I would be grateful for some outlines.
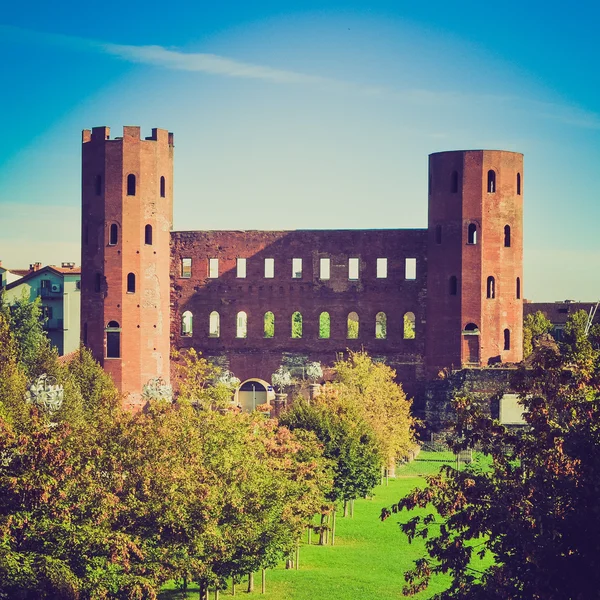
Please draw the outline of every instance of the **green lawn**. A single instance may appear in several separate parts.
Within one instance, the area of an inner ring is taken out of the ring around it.
[[[407,513],[394,514],[383,523],[378,518],[382,507],[396,502],[411,489],[424,483],[423,479],[414,475],[413,471],[431,472],[438,469],[439,465],[424,463],[418,467],[413,463],[399,470],[397,480],[390,479],[389,486],[377,486],[373,499],[355,501],[354,519],[337,517],[336,546],[308,545],[306,534],[300,549],[300,570],[287,570],[282,566],[276,569],[267,571],[267,594],[261,595],[260,574],[256,574],[255,595],[274,600],[351,600],[358,599],[373,600],[402,598],[403,572],[411,567],[415,558],[423,555],[423,546],[421,542],[410,544],[397,525],[400,520],[407,520]],[[444,577],[434,580],[428,591],[415,598],[428,598],[448,585],[448,579]],[[243,584],[236,587],[236,596],[248,597]],[[161,598],[165,599],[177,597],[174,592],[164,591]],[[219,593],[221,599],[231,597],[231,590]],[[197,591],[188,596],[198,598]],[[313,535],[313,543],[317,536]]]

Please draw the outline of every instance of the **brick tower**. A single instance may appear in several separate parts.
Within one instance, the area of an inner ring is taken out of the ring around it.
[[[433,153],[429,158],[428,276],[427,287],[427,342],[426,359],[430,372],[447,367],[485,366],[500,362],[516,362],[522,360],[523,276],[523,154],[504,151],[470,150]]]
[[[122,137],[111,139],[109,127],[97,127],[82,133],[82,240],[81,323],[82,341],[113,379],[119,390],[126,395],[125,402],[133,408],[140,404],[142,387],[151,379],[158,376],[169,381],[170,330],[169,321],[170,297],[170,232],[172,228],[173,135],[165,130],[153,129],[150,137],[141,140],[139,127],[125,126]]]

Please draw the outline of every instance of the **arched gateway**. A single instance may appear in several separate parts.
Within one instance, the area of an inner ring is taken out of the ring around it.
[[[236,403],[241,407],[243,412],[252,412],[258,406],[262,404],[269,403],[275,398],[275,394],[271,385],[267,381],[260,379],[254,378],[243,381],[236,392]]]

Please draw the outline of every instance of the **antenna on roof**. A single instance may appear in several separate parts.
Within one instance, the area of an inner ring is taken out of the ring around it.
[[[588,317],[584,331],[584,333],[586,336],[588,335],[592,325],[599,305],[600,305],[600,301],[595,304],[595,306],[590,307],[590,311],[589,312]]]

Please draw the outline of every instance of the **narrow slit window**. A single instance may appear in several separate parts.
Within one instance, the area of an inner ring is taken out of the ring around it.
[[[241,311],[237,313],[236,320],[236,338],[247,338],[247,315],[245,311]]]
[[[152,245],[153,241],[153,235],[152,226],[148,224],[145,227],[145,244],[148,245]]]
[[[275,330],[275,317],[273,312],[269,311],[264,314],[264,338],[273,338]]]
[[[496,294],[495,285],[495,280],[493,276],[488,276],[487,281],[486,295],[488,299],[494,299]]]
[[[110,226],[109,233],[109,245],[112,246],[117,245],[118,241],[118,225],[114,223],[113,222]]]
[[[415,339],[416,335],[416,329],[415,325],[416,323],[415,314],[412,312],[406,312],[403,317],[403,339]]]
[[[386,339],[387,335],[387,318],[385,312],[379,312],[376,316],[375,331],[375,335],[376,339]]]
[[[348,269],[348,280],[359,280],[359,258],[349,258]]]
[[[442,242],[442,225],[438,224],[435,229],[435,243],[437,244],[441,244]]]
[[[120,340],[121,330],[118,322],[114,321],[110,321],[107,326],[106,331],[106,358],[120,358]]]
[[[274,278],[274,258],[265,258],[264,265],[264,277],[267,278]]]
[[[387,258],[377,258],[376,265],[376,278],[387,278],[387,274],[388,262]]]
[[[521,299],[521,284],[520,277],[517,277],[516,280],[516,299]]]
[[[321,312],[319,318],[319,338],[324,339],[330,338],[331,330],[331,321],[330,316],[328,312]]]
[[[135,293],[136,289],[136,278],[134,273],[129,273],[127,276],[127,293]]]
[[[495,193],[496,191],[496,174],[494,170],[490,170],[488,171],[487,180],[487,192],[490,193]]]
[[[236,274],[237,278],[246,278],[246,258],[237,258],[236,263]]]
[[[95,176],[95,184],[94,182],[95,188],[95,192],[98,197],[102,194],[102,175],[99,174]]]
[[[416,258],[405,258],[405,280],[416,280],[417,276],[417,267]]]
[[[458,173],[456,170],[452,172],[451,179],[451,193],[458,193]]]
[[[516,180],[516,191],[517,195],[521,195],[521,174],[519,173],[517,173]]]
[[[161,176],[160,181],[160,197],[164,198],[166,195],[166,186],[165,177],[163,176]]]
[[[209,337],[217,338],[220,337],[220,314],[216,311],[212,311],[209,316]],[[246,337],[244,336],[237,336],[240,337]]]
[[[453,275],[453,276],[450,277],[449,282],[449,294],[453,296],[456,296],[458,287],[457,282],[457,277]]]
[[[510,330],[507,328],[508,329],[504,329],[504,350],[506,351],[510,350]]]
[[[511,229],[509,225],[505,225],[504,230],[504,247],[510,247],[511,245]]]
[[[291,338],[301,338],[303,333],[303,327],[302,316],[300,312],[297,311],[292,314],[291,325]]]
[[[133,174],[129,174],[127,177],[127,195],[130,196],[135,196],[136,194],[136,176]]]
[[[477,228],[476,224],[472,223],[471,222],[468,226],[468,232],[467,243],[469,244],[476,245],[477,243]]]
[[[331,258],[320,258],[320,276],[319,276],[321,280],[330,280],[330,268]]]
[[[190,258],[182,258],[181,261],[181,277],[184,278],[191,278],[192,272],[192,259]]]
[[[95,292],[100,292],[101,290],[102,276],[99,272],[95,274],[94,283],[94,288]]]
[[[209,278],[214,278],[212,279],[218,278],[219,274],[219,263],[218,258],[210,258],[209,261]]]
[[[358,339],[359,335],[359,317],[356,312],[352,312],[348,314],[347,323],[347,339]]]
[[[188,310],[182,314],[181,329],[181,335],[187,337],[192,336],[193,330],[193,316],[192,312]]]
[[[293,258],[292,261],[292,278],[298,279],[302,278],[302,258]]]

